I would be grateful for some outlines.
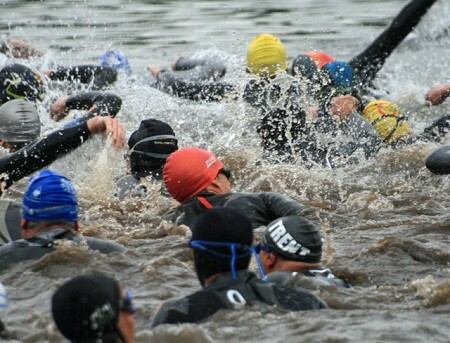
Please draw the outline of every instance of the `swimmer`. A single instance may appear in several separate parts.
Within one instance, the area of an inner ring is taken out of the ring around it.
[[[250,220],[252,227],[256,228],[265,225],[278,218],[288,215],[300,215],[308,210],[305,206],[281,194],[272,192],[252,193],[238,193],[232,192],[231,179],[231,172],[220,159],[208,151],[195,147],[186,147],[173,152],[167,159],[163,171],[163,180],[169,194],[181,204],[171,213],[167,215],[166,219],[172,220],[178,225],[184,224],[192,229],[200,214],[210,207],[225,207],[235,209],[245,214]]]
[[[22,203],[21,240],[14,241],[0,247],[0,263],[3,268],[16,263],[27,260],[36,260],[49,253],[53,252],[59,240],[69,240],[79,243],[86,242],[90,249],[103,253],[122,252],[126,250],[123,246],[114,242],[91,237],[85,237],[78,233],[80,226],[78,219],[78,203],[76,191],[71,181],[60,174],[50,170],[43,170],[31,179],[25,191]]]
[[[164,302],[157,312],[150,326],[155,327],[161,324],[194,323],[205,319],[222,309],[242,309],[246,305],[261,303],[279,307],[289,311],[316,310],[328,307],[323,301],[308,291],[265,282],[248,270],[249,265],[252,254],[256,254],[251,246],[253,241],[253,233],[251,221],[243,214],[235,210],[224,208],[213,208],[205,211],[199,218],[192,231],[192,237],[189,244],[194,253],[194,263],[196,272],[203,289],[185,297],[172,299]]]
[[[127,194],[138,194],[142,196],[147,192],[146,184],[149,182],[153,184],[162,180],[163,168],[167,158],[170,154],[178,149],[178,141],[171,126],[165,122],[155,119],[148,119],[141,121],[139,128],[132,133],[128,141],[128,148],[127,157],[130,173],[120,178],[117,183],[117,195],[119,199],[123,199]],[[160,191],[165,195],[169,195],[163,186]]]
[[[116,281],[108,276],[97,274],[88,274],[75,277],[64,283],[54,294],[51,301],[51,310],[56,326],[63,336],[72,342],[98,342],[121,343],[134,343],[136,319],[136,311],[131,292],[127,291]]]
[[[265,230],[261,238],[261,242],[254,248],[260,257],[261,264],[269,282],[273,282],[288,283],[295,275],[299,274],[313,278],[319,284],[332,285],[349,288],[352,287],[350,283],[334,276],[330,269],[324,267],[322,263],[322,251],[323,239],[319,229],[311,222],[299,216],[286,216],[278,219],[270,223]]]

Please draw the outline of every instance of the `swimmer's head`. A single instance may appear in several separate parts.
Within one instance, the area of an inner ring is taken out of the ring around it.
[[[327,75],[331,83],[331,86],[344,93],[345,90],[350,91],[354,86],[354,77],[353,70],[347,62],[339,61],[334,61],[325,64],[322,68]]]
[[[44,91],[44,87],[39,73],[23,65],[15,63],[4,67],[0,72],[0,103],[15,99],[23,99],[31,101],[41,100]]]
[[[110,67],[114,68],[118,70],[124,70],[127,74],[131,74],[132,70],[127,58],[121,51],[117,50],[111,50],[106,52],[102,55],[99,58],[102,65],[103,66]]]
[[[362,115],[371,123],[386,145],[390,145],[399,139],[410,134],[410,128],[407,120],[400,115],[399,108],[394,103],[383,100],[376,100],[369,103],[365,108]]]
[[[90,274],[77,276],[63,284],[55,293],[52,298],[51,311],[57,327],[62,334],[72,342],[131,342],[134,337],[135,314],[136,310],[132,301],[131,293],[124,290],[116,280],[104,275]]]
[[[278,37],[270,34],[260,34],[251,41],[247,51],[247,67],[250,72],[254,74],[265,75],[272,75],[282,70],[287,70],[288,67],[287,62],[287,57],[286,48]]]
[[[3,146],[6,142],[14,151],[28,144],[39,137],[40,133],[40,120],[36,108],[28,101],[20,99],[15,99],[7,102],[0,106],[0,140]]]
[[[326,64],[335,60],[332,56],[324,52],[315,50],[313,51],[309,51],[305,53],[305,55],[311,58],[319,69],[324,67],[323,66]]]
[[[251,257],[251,253],[248,249],[252,246],[253,238],[253,232],[250,220],[242,213],[236,210],[223,207],[218,207],[207,210],[201,214],[192,229],[192,237],[190,244],[194,251],[194,264],[200,282],[205,286],[205,279],[213,275],[220,273],[226,273],[231,271],[233,276],[239,270],[244,270],[248,268]]]
[[[186,147],[174,152],[168,157],[163,170],[163,177],[164,183],[172,197],[181,203],[196,195],[210,186],[224,166],[223,162],[210,152],[200,148],[194,147]]]
[[[174,132],[170,125],[157,119],[146,119],[141,122],[139,127],[130,137],[128,141],[130,166],[132,174],[139,177],[144,177],[150,174],[159,179],[162,179],[162,170],[167,158],[170,154],[178,149],[178,142]]]
[[[74,187],[71,181],[59,173],[46,169],[34,176],[30,181],[24,193],[22,208],[22,217],[27,220],[38,221],[46,220],[55,221],[74,222],[78,221],[78,208],[77,195]]]
[[[262,237],[262,244],[269,248],[271,252],[280,257],[287,260],[299,261],[311,263],[320,262],[322,257],[322,250],[323,240],[319,228],[306,219],[299,216],[285,216],[271,222],[267,227]],[[282,240],[285,235],[289,235],[291,240],[289,245],[293,249],[287,249]]]

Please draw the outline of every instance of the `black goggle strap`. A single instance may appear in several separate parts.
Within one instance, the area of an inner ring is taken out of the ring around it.
[[[170,139],[173,140],[178,141],[176,137],[172,135],[155,135],[157,136],[153,136],[145,138],[137,142],[130,150],[132,152],[133,152],[135,147],[139,144],[146,142],[153,141],[162,140],[166,140]]]
[[[231,258],[230,262],[230,266],[231,272],[233,279],[237,280],[236,266],[235,268],[236,259],[242,258],[247,256],[251,253],[255,257],[261,277],[265,282],[267,279],[263,269],[258,255],[253,247],[237,243],[224,242],[210,241],[196,240],[192,240],[188,242],[190,247],[204,251],[216,256],[224,258]],[[230,248],[231,254],[224,254],[208,248],[209,247],[226,247]],[[236,249],[241,248],[246,252],[237,255]]]
[[[154,158],[166,159],[170,154],[163,154],[147,152],[145,151],[135,150],[136,146],[139,144],[146,142],[161,140],[173,140],[178,141],[175,136],[171,135],[158,135],[156,136],[148,137],[143,139],[139,141],[129,150],[128,155],[130,155],[133,153],[137,153],[146,156]]]

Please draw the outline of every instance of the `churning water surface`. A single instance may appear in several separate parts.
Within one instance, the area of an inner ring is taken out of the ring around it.
[[[9,293],[10,308],[2,314],[17,342],[64,342],[51,321],[50,298],[56,288],[73,275],[90,272],[101,272],[115,277],[137,296],[137,342],[449,342],[450,286],[450,181],[449,176],[434,176],[424,166],[424,158],[439,145],[418,143],[400,150],[383,150],[375,159],[342,169],[305,169],[301,164],[291,165],[260,163],[261,150],[256,132],[257,113],[242,102],[198,103],[173,98],[146,85],[148,63],[167,67],[177,56],[206,50],[225,58],[230,75],[238,75],[234,81],[239,82],[246,78],[243,69],[247,44],[257,34],[267,32],[277,34],[286,45],[290,60],[300,53],[313,49],[325,50],[340,60],[348,60],[363,50],[382,30],[407,2],[402,0],[366,1],[361,0],[195,1],[0,1],[0,34],[28,40],[48,51],[39,67],[98,62],[98,57],[109,48],[121,49],[129,58],[134,74],[131,80],[122,74],[113,89],[125,102],[117,117],[131,134],[142,119],[153,117],[169,122],[175,130],[181,146],[199,145],[214,151],[234,170],[234,189],[239,192],[277,191],[317,209],[319,223],[326,239],[324,260],[337,276],[350,280],[356,286],[348,291],[325,287],[313,290],[331,306],[330,310],[287,314],[271,308],[258,307],[219,313],[200,325],[163,326],[151,331],[148,326],[159,303],[171,297],[185,295],[199,288],[187,243],[189,230],[161,220],[162,215],[177,203],[160,195],[156,187],[145,199],[130,198],[120,203],[114,196],[115,179],[126,171],[123,153],[114,151],[103,138],[95,138],[51,166],[74,180],[79,193],[83,234],[112,239],[127,246],[128,253],[106,256],[88,251],[82,246],[62,245],[58,251],[38,261],[24,262],[0,272],[0,278]],[[422,107],[425,92],[429,87],[449,80],[450,22],[450,0],[437,0],[422,22],[389,59],[378,82],[388,98],[397,102],[408,117],[414,130],[418,132],[433,120],[450,110],[450,101],[431,109]],[[40,110],[45,132],[57,128],[43,106]],[[26,179],[13,187],[8,196],[19,200],[25,184]],[[65,89],[52,89],[48,101],[64,93]]]

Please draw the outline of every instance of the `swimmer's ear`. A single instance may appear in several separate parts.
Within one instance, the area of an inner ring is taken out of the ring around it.
[[[21,229],[25,231],[28,230],[28,226],[29,222],[27,219],[21,219]]]

